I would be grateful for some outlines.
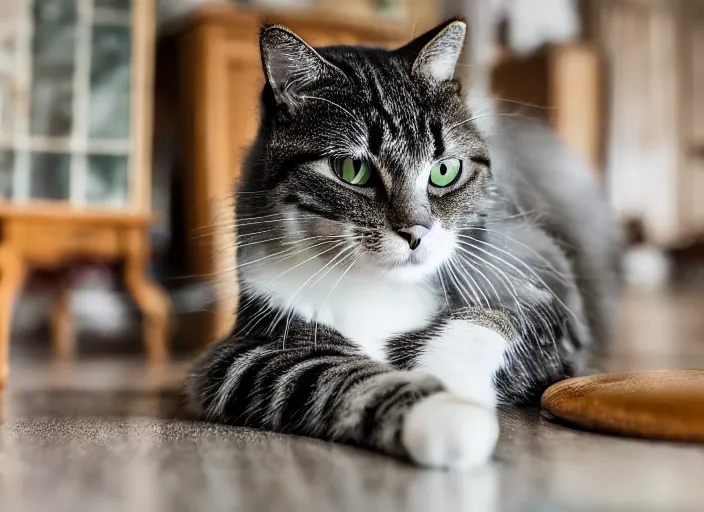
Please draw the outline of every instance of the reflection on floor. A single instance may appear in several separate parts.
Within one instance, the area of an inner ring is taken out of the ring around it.
[[[144,511],[209,510],[361,511],[606,510],[701,510],[703,506],[704,447],[623,439],[580,432],[544,421],[537,410],[501,410],[503,431],[495,459],[489,467],[467,474],[422,471],[380,456],[311,440],[272,435],[179,419],[177,386],[186,369],[182,364],[147,371],[141,364],[126,362],[97,362],[68,367],[16,364],[3,403],[4,422],[0,430],[0,511]],[[664,296],[631,294],[624,305],[619,336],[603,366],[609,370],[704,367],[704,290]]]

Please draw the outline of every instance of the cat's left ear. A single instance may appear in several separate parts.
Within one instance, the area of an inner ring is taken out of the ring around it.
[[[316,51],[291,30],[279,25],[269,25],[261,29],[259,41],[263,68],[267,81],[272,88],[278,103],[286,103],[292,106],[300,100],[305,90],[327,78],[344,78],[342,71],[319,55]]]
[[[466,23],[463,19],[455,18],[447,21],[419,36],[405,46],[396,51],[401,54],[413,58],[412,73],[416,76],[438,82],[448,80],[452,78],[463,46],[466,33]]]

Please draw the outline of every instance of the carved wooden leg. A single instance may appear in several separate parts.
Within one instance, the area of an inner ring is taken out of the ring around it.
[[[52,335],[52,348],[55,359],[62,361],[70,360],[74,358],[76,341],[73,318],[70,308],[70,283],[67,277],[62,277],[54,294],[53,298],[51,323]]]
[[[22,286],[25,275],[25,269],[22,261],[18,254],[9,246],[3,244],[0,248],[0,388],[4,387],[9,373],[10,337],[11,323],[15,300]]]
[[[132,228],[126,234],[126,245],[125,280],[127,286],[143,315],[143,335],[148,357],[151,362],[162,362],[168,358],[168,345],[171,332],[171,310],[169,298],[163,289],[148,277],[149,253],[148,233],[146,228]]]

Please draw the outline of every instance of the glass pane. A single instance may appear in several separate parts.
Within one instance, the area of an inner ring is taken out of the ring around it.
[[[131,5],[131,0],[94,0],[95,10],[98,11],[115,12],[124,13],[129,12]]]
[[[131,70],[130,66],[131,44],[130,30],[126,27],[120,26],[94,26],[93,31],[93,42],[90,81],[90,94],[89,131],[90,137],[112,139],[129,137],[130,129],[130,100]]]
[[[0,136],[10,136],[13,131],[13,119],[12,115],[13,107],[13,101],[12,84],[14,68],[14,52],[15,54],[14,26],[6,25],[0,22]]]
[[[30,131],[32,135],[65,136],[71,133],[72,117],[75,29],[74,25],[41,25],[36,27],[33,43],[33,78],[31,98],[31,108]]]
[[[76,21],[76,0],[35,0],[34,3],[33,15],[35,24],[50,23],[72,23]]]
[[[54,153],[31,153],[30,158],[30,198],[38,199],[69,200],[70,155]]]
[[[124,205],[127,199],[127,189],[128,185],[127,174],[127,168],[128,162],[127,157],[123,156],[101,155],[92,155],[88,157],[86,201],[93,203],[99,203],[117,205]]]
[[[13,173],[14,156],[12,152],[8,151],[0,151],[0,198],[7,199],[12,197],[13,187],[13,181],[14,171]]]

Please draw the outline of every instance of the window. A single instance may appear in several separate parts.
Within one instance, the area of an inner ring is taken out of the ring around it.
[[[127,203],[132,135],[131,130],[132,57],[131,0],[20,0],[15,7],[0,9],[0,198],[16,201],[49,200],[65,201],[77,206],[96,205],[119,207]]]

